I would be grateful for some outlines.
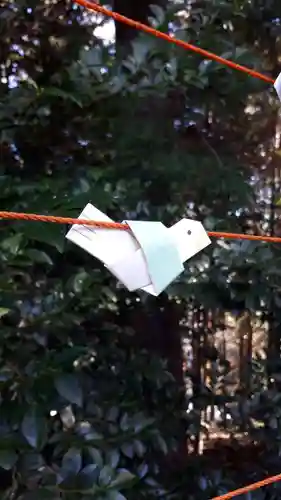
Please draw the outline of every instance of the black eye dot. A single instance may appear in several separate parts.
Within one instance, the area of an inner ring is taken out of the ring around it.
[[[187,233],[189,235],[191,235],[191,230],[188,230]]]

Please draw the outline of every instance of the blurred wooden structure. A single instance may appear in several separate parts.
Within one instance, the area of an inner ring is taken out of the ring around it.
[[[217,311],[205,311],[201,308],[190,305],[186,323],[182,328],[182,333],[187,395],[190,399],[189,411],[194,413],[198,431],[189,446],[193,453],[202,453],[205,441],[212,435],[218,437],[223,428],[230,437],[232,432],[237,433],[238,428],[243,432],[243,413],[244,403],[251,395],[253,377],[252,368],[252,360],[258,358],[263,359],[267,346],[267,325],[260,322],[259,315],[253,317],[247,310],[235,317],[232,313],[221,314]],[[235,405],[232,402],[235,396],[239,403]]]

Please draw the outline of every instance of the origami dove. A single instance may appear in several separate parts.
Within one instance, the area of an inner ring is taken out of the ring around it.
[[[123,221],[129,226],[130,230],[96,228],[92,226],[74,224],[65,237],[101,261],[111,272],[121,282],[131,291],[142,289],[146,292],[155,296],[159,295],[172,281],[184,271],[183,263],[209,245],[211,242],[201,223],[188,219],[183,219],[168,229],[161,222],[139,221]],[[87,205],[78,218],[100,222],[114,222],[109,217],[91,204]]]

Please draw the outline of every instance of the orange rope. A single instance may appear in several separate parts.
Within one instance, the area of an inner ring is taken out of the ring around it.
[[[14,212],[0,211],[0,219],[13,220],[18,220],[33,221],[54,223],[65,224],[73,224],[86,225],[93,226],[97,228],[116,229],[129,230],[129,226],[125,224],[112,222],[104,222],[92,221],[88,219],[85,220],[81,219],[55,216],[34,214],[30,213],[20,213]]]
[[[175,38],[170,35],[159,31],[149,26],[133,20],[90,1],[86,0],[74,0],[74,2],[87,9],[102,14],[122,23],[126,24],[139,30],[164,40],[188,50],[192,51],[206,58],[217,62],[228,67],[242,72],[271,84],[275,84],[275,80],[268,76],[224,58],[206,50]]]
[[[279,474],[265,479],[244,487],[234,490],[231,492],[212,498],[211,500],[228,500],[242,494],[250,492],[265,486],[281,480],[281,474]]]
[[[253,241],[260,241],[274,243],[281,243],[281,237],[275,237],[260,235],[252,235],[236,233],[218,232],[213,232],[211,231],[207,234],[211,237],[220,238],[231,239],[235,239]]]
[[[11,220],[20,220],[66,224],[74,224],[92,226],[98,228],[129,230],[130,229],[128,225],[124,223],[94,221],[87,219],[81,219],[65,217],[27,213],[0,211],[0,219]],[[277,237],[242,234],[238,233],[218,232],[211,231],[207,233],[210,237],[230,239],[248,240],[255,241],[261,241],[275,243],[281,243],[281,237]]]

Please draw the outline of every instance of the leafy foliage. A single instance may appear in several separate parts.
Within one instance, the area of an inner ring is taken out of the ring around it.
[[[185,321],[186,307],[191,297],[207,308],[262,310],[273,317],[275,334],[279,333],[280,249],[256,244],[215,244],[203,255],[192,261],[182,279],[168,290],[168,297],[157,300],[126,293],[92,258],[64,241],[65,227],[35,223],[2,223],[0,263],[0,391],[0,486],[4,499],[106,500],[208,498],[232,488],[239,478],[214,469],[203,472],[196,459],[186,457],[185,440],[197,434],[197,415],[185,413],[190,397],[184,397],[180,378],[181,358],[173,351],[180,322]],[[3,21],[1,44],[2,69],[0,115],[1,131],[0,182],[2,207],[8,210],[76,216],[89,200],[116,219],[127,217],[159,219],[168,224],[184,215],[201,219],[208,229],[244,231],[246,221],[256,209],[257,183],[266,154],[274,157],[274,136],[276,121],[276,100],[264,85],[154,38],[138,35],[124,58],[116,57],[114,44],[104,44],[96,35],[95,28],[99,21],[66,1],[54,3],[13,0],[1,4],[0,17]],[[175,29],[177,36],[199,44],[240,63],[275,70],[271,48],[281,7],[274,2],[212,1],[205,4],[194,2],[184,15],[181,2],[170,3],[165,11],[158,6],[153,8],[151,21],[162,30]],[[271,462],[277,461],[276,436],[280,426],[279,403],[279,357],[271,358],[270,376],[275,384],[267,388],[268,363],[259,362],[260,371],[246,415],[248,430],[272,446]],[[197,397],[203,411],[210,401],[199,391]],[[175,318],[168,342],[166,324],[174,313]],[[253,418],[263,423],[258,429],[250,425]],[[267,493],[259,492],[248,498],[263,499]],[[278,486],[273,486],[271,500],[278,497]],[[262,229],[268,230],[268,217],[261,221]]]

